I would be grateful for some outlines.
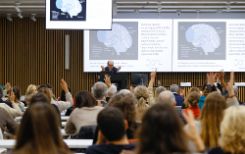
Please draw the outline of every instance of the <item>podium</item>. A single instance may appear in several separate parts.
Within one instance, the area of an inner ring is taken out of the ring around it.
[[[128,73],[123,73],[119,72],[116,74],[112,74],[111,77],[111,83],[115,84],[117,87],[118,91],[122,89],[128,89],[128,80],[129,76],[128,78]],[[99,79],[98,81],[104,82],[104,74],[102,71],[99,75]]]

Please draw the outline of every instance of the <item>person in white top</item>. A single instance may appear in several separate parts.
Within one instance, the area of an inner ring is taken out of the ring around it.
[[[38,87],[38,92],[44,93],[48,98],[50,103],[55,105],[59,110],[61,112],[62,112],[66,110],[72,106],[73,104],[72,94],[70,93],[68,89],[68,85],[66,81],[63,79],[61,79],[60,83],[61,89],[65,91],[66,95],[66,101],[59,101],[54,99],[52,89],[45,85],[42,85]]]
[[[98,113],[104,108],[98,105],[97,104],[96,99],[92,96],[90,92],[86,91],[82,91],[78,93],[75,98],[76,101],[75,106],[76,107],[71,114],[65,127],[65,130],[67,134],[73,135],[78,134],[82,126],[96,126],[97,124],[96,120],[97,118]]]
[[[20,101],[20,96],[21,96],[19,88],[15,87],[12,87],[8,92],[8,98],[9,100],[12,104],[13,108],[21,112],[24,112],[25,110],[24,106],[25,107],[24,103]]]

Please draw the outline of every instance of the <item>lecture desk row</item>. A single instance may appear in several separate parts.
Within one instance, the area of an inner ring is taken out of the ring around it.
[[[64,122],[68,120],[69,118],[69,116],[61,116],[61,121]],[[20,121],[22,118],[22,116],[18,116],[20,117],[16,117],[15,120],[16,122],[20,122]]]
[[[64,141],[70,149],[85,149],[92,145],[93,141],[94,140],[88,139],[64,139]],[[11,149],[13,148],[15,144],[15,140],[11,139],[9,140],[0,140],[0,148]]]
[[[64,128],[66,124],[68,119],[69,119],[69,116],[61,116],[61,119],[62,123],[61,121],[62,128]],[[18,116],[20,117],[16,117],[15,120],[17,123],[21,123],[20,122],[22,118],[22,116]]]

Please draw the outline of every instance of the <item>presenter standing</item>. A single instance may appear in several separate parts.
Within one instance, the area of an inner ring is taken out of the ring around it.
[[[103,73],[110,75],[108,76],[112,76],[116,74],[117,74],[117,73],[121,68],[121,66],[117,67],[114,66],[114,62],[112,60],[108,60],[107,65],[106,67],[102,66],[101,65],[102,72],[105,72]]]

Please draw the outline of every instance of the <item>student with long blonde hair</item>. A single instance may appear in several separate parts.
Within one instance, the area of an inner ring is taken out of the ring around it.
[[[208,94],[205,101],[204,106],[202,110],[201,117],[201,136],[203,140],[205,145],[207,149],[213,148],[218,146],[218,140],[220,133],[220,124],[223,118],[224,112],[227,106],[225,100],[226,99],[217,92],[213,92],[209,94]]]
[[[244,124],[245,118],[245,106],[231,106],[233,107],[229,107],[225,112],[225,114],[222,122],[221,123],[220,130],[221,134],[220,139],[220,148],[216,148],[211,150],[209,153],[210,154],[228,154],[226,153],[233,154],[244,154],[245,152],[245,122]]]

